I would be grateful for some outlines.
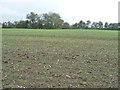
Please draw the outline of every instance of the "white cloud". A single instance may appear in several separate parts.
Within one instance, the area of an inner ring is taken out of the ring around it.
[[[120,0],[0,0],[0,10],[2,10],[2,14],[4,18],[7,18],[11,20],[17,18],[21,19],[21,18],[25,17],[26,14],[32,11],[37,13],[40,14],[46,12],[52,11],[60,14],[61,17],[66,21],[72,23],[79,22],[81,20],[85,20],[83,21],[90,19],[92,21],[100,21],[117,22],[118,20],[118,1]],[[8,17],[9,15],[9,18]],[[13,18],[14,17],[16,18]]]
[[[24,3],[33,2],[33,0],[1,0],[0,2],[3,3]]]
[[[66,18],[66,21],[73,23],[77,21],[78,22],[81,20],[79,19],[83,20],[87,20],[89,19],[93,21],[101,21],[116,22],[118,21],[118,0],[64,0],[62,3],[61,0],[59,0],[59,6],[63,17]]]
[[[2,15],[6,14],[12,16],[12,15],[15,16],[19,16],[23,15],[19,12],[5,7],[1,7],[0,5],[0,9],[2,13]]]
[[[0,5],[1,14],[0,15],[2,19],[2,21],[6,20],[11,21],[16,20],[16,18],[23,19],[20,17],[24,17],[24,15],[19,12],[15,10],[10,9],[5,7],[1,7]]]

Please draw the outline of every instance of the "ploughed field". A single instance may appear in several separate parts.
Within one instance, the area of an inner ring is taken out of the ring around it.
[[[64,30],[60,29],[54,30],[50,30],[28,29],[2,29],[2,66],[3,72],[2,76],[3,76],[2,80],[4,89],[5,88],[102,88],[106,88],[110,87],[114,88],[118,87],[118,31],[102,30]]]

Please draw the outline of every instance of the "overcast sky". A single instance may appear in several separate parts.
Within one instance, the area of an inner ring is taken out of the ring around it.
[[[0,0],[0,18],[3,18],[0,21],[9,21],[24,20],[26,16],[26,14],[31,13],[29,12],[34,12],[38,14],[46,13],[51,12],[55,12],[60,14],[61,18],[65,21],[70,23],[71,24],[77,22],[79,22],[81,20],[85,21],[89,20],[94,21],[99,21],[117,23],[118,21],[118,1],[120,0]]]

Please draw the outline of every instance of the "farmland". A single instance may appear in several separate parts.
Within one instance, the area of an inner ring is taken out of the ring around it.
[[[52,30],[27,29],[3,29],[2,32],[2,57],[3,79],[3,87],[6,88],[45,88],[49,87],[50,88],[102,88],[100,87],[106,88],[110,87],[114,88],[118,87],[118,35],[118,31],[102,30],[66,30],[62,29]]]

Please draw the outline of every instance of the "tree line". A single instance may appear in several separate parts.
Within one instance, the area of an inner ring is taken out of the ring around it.
[[[46,13],[44,13],[40,15],[36,14],[38,13],[31,12],[30,13],[26,15],[26,20],[15,21],[13,22],[7,21],[9,22],[3,22],[2,24],[2,28],[19,28],[34,29],[103,29],[108,30],[106,29],[113,30],[118,30],[118,23],[111,23],[105,22],[105,23],[104,25],[102,21],[96,22],[92,22],[89,20],[86,22],[85,22],[81,20],[77,23],[77,22],[71,25],[67,22],[66,22],[62,19],[61,18],[59,14],[57,13],[52,12]]]

